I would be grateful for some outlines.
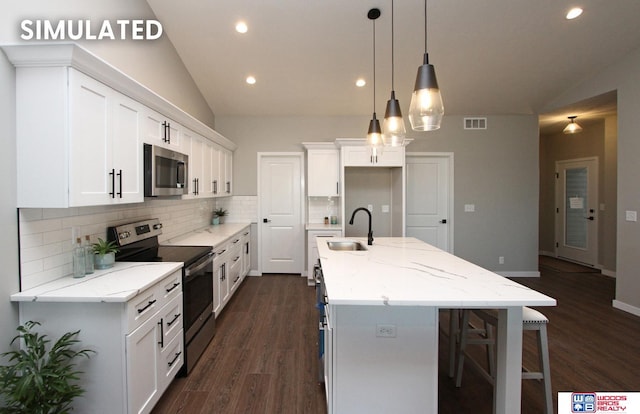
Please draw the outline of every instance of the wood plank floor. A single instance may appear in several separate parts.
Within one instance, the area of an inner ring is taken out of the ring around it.
[[[324,389],[317,381],[317,319],[314,289],[307,286],[305,278],[288,275],[248,277],[217,321],[217,334],[188,378],[176,378],[154,410],[153,414],[174,413],[325,413]],[[554,402],[558,391],[639,391],[640,384],[640,319],[611,307],[615,286],[615,280],[595,273],[563,273],[541,267],[541,278],[518,278],[518,282],[556,298],[558,307],[541,309],[550,320],[549,340]],[[467,364],[465,368],[462,387],[458,389],[447,375],[447,336],[445,331],[440,339],[439,412],[445,414],[492,413],[492,387]],[[523,381],[522,414],[542,413],[543,396],[541,382]],[[535,364],[535,338],[525,333],[524,358],[526,364]],[[443,312],[441,324],[446,327],[447,312]]]

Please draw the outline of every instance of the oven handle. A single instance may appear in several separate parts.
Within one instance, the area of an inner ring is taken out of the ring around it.
[[[202,259],[198,262],[191,266],[185,269],[185,277],[188,278],[192,273],[196,273],[198,272],[209,264],[213,261],[214,253],[210,252]]]

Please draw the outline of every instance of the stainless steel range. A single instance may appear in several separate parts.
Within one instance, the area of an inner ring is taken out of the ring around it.
[[[215,334],[215,318],[213,312],[213,261],[214,253],[212,247],[202,246],[167,246],[158,244],[158,235],[162,234],[162,225],[158,219],[149,219],[108,228],[108,239],[118,243],[120,250],[116,255],[116,261],[141,262],[184,262],[182,283],[183,287],[183,312],[184,340],[186,352],[183,366],[179,375],[187,375],[191,370]]]

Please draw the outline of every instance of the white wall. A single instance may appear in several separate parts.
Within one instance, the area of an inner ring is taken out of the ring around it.
[[[442,129],[428,133],[408,133],[415,141],[407,147],[407,151],[421,152],[434,151],[455,152],[455,253],[477,264],[496,271],[524,275],[537,274],[538,228],[538,125],[536,116],[492,116],[488,118],[488,129],[479,131],[463,131],[463,116],[445,116]],[[233,137],[238,146],[234,156],[234,190],[236,194],[257,195],[256,154],[262,151],[303,151],[301,143],[307,141],[333,141],[337,138],[351,138],[364,137],[368,124],[367,117],[248,117],[219,115],[216,119],[216,129],[224,135]],[[476,213],[464,213],[464,204],[476,204]],[[498,265],[498,256],[505,256],[505,265]]]
[[[545,108],[545,112],[557,108],[617,89],[618,127],[617,153],[618,157],[617,186],[617,247],[616,270],[616,295],[615,306],[636,314],[640,315],[640,256],[638,252],[640,245],[640,222],[629,222],[625,220],[625,211],[640,211],[640,188],[637,181],[640,176],[640,141],[637,136],[640,128],[640,48],[633,51],[620,61],[603,68],[600,73],[578,84],[562,94]]]
[[[214,127],[214,116],[184,67],[172,44],[165,36],[160,40],[150,42],[142,41],[86,41],[81,43],[84,47],[208,125]],[[3,178],[4,191],[0,201],[0,257],[1,268],[0,275],[0,353],[7,350],[9,342],[15,335],[18,321],[16,306],[9,301],[9,295],[18,291],[19,256],[18,249],[18,224],[15,194],[16,179],[15,140],[15,75],[13,67],[0,52],[0,120],[2,124],[2,150],[0,154],[0,173]],[[93,19],[99,21],[106,19],[155,18],[145,0],[30,0],[19,2],[3,2],[0,17],[0,44],[18,43],[21,19]]]

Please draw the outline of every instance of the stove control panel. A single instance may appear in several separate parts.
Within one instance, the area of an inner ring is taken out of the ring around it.
[[[147,239],[155,237],[162,234],[162,225],[157,218],[153,219],[149,219],[131,223],[124,224],[108,228],[108,238],[117,242],[121,246]]]

